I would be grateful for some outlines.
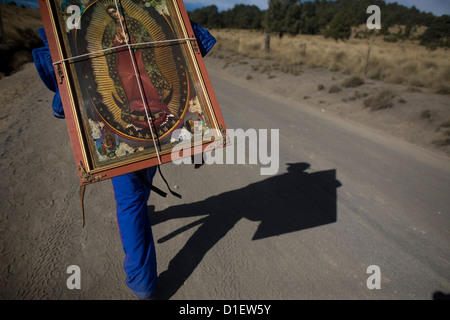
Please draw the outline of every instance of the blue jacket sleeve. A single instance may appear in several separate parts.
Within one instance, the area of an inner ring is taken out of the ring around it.
[[[55,92],[52,103],[53,115],[58,118],[65,118],[62,104],[60,94],[56,80],[56,77],[46,36],[45,33],[44,28],[41,28],[37,31],[44,43],[44,47],[39,48],[32,50],[32,54],[36,69],[41,79],[49,90]]]
[[[212,49],[216,42],[216,40],[210,33],[207,29],[203,28],[198,24],[195,22],[191,20],[190,22],[192,27],[199,46],[200,51],[203,57]]]
[[[45,46],[40,48],[34,49],[32,52],[34,62],[38,73],[41,79],[47,87],[47,88],[55,93],[52,103],[53,113],[55,117],[64,119],[65,118],[59,90],[56,80],[56,77],[52,61],[47,39],[44,28],[40,28],[38,32]],[[207,29],[203,28],[194,21],[190,21],[202,56],[204,56],[212,49],[216,42],[216,40]]]

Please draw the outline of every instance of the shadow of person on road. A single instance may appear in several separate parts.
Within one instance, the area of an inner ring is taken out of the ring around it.
[[[450,294],[447,294],[441,291],[437,291],[433,294],[432,299],[435,300],[450,300]]]
[[[260,182],[254,183],[240,189],[227,192],[199,202],[170,207],[158,213],[148,212],[153,226],[171,219],[202,216],[202,218],[157,240],[158,244],[167,241],[184,231],[199,225],[200,226],[176,255],[170,262],[167,270],[161,273],[159,277],[158,299],[169,299],[174,295],[199,264],[208,251],[230,231],[237,222],[243,218],[261,222],[251,240],[256,240],[337,222],[336,205],[337,201],[336,190],[342,185],[336,179],[336,170],[330,170],[311,173],[304,172],[311,166],[306,163],[289,164],[287,173],[269,178]]]

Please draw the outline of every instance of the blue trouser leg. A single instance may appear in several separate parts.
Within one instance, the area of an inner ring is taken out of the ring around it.
[[[117,206],[117,218],[123,247],[125,254],[124,269],[127,276],[126,283],[138,298],[146,298],[152,295],[155,291],[157,280],[157,268],[155,247],[150,223],[147,212],[147,202],[150,194],[150,190],[135,173],[129,173],[112,179]],[[153,177],[156,172],[156,167],[152,167],[141,171],[151,184]]]

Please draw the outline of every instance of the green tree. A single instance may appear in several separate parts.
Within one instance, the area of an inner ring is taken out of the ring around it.
[[[283,10],[284,9],[283,0],[269,0],[269,6],[265,13],[263,21],[263,26],[264,30],[268,33],[275,32],[280,32],[285,13]]]
[[[284,21],[287,11],[288,7],[296,1],[288,0],[269,0],[269,6],[264,15],[262,26],[266,32],[265,49],[266,53],[270,51],[270,33],[277,32],[281,34],[285,32],[284,25],[285,27]]]
[[[239,4],[236,5],[230,10],[223,12],[222,18],[223,23],[226,28],[249,29],[260,29],[263,14],[261,10],[256,6],[251,6]]]
[[[320,5],[318,1],[313,2],[308,2],[302,3],[301,7],[300,24],[300,32],[304,34],[319,34],[320,32],[319,19],[321,18],[317,14],[317,10]],[[322,1],[325,3],[327,1]]]
[[[450,48],[450,15],[443,15],[434,19],[429,28],[425,31],[421,37],[421,45],[425,45],[428,49],[436,49],[437,47]]]
[[[367,8],[371,5],[378,5],[382,12],[381,24],[382,24],[381,34],[386,35],[385,40],[389,40],[402,38],[409,39],[415,27],[422,26],[430,27],[421,39],[422,44],[431,48],[436,47],[448,47],[449,38],[447,30],[449,30],[445,17],[438,18],[432,14],[419,11],[416,7],[408,8],[395,2],[386,4],[385,0],[315,0],[311,1],[297,0],[268,0],[269,8],[263,12],[255,6],[237,5],[230,10],[219,13],[216,6],[208,6],[189,13],[191,19],[209,28],[263,29],[266,33],[266,50],[269,50],[270,34],[277,33],[289,33],[295,35],[299,33],[306,34],[320,34],[337,39],[348,39],[351,35],[351,27],[365,25],[368,17]],[[395,25],[403,26],[401,34],[389,35],[389,28]]]
[[[301,22],[300,18],[301,16],[301,4],[293,3],[291,3],[291,5],[287,7],[285,16],[283,20],[283,24],[281,32],[286,32],[291,34],[294,35],[298,34],[300,32]]]
[[[221,16],[216,5],[212,5],[210,6],[209,6],[194,10],[194,11],[189,14],[190,18],[191,19],[199,24],[208,28],[219,28],[223,27],[223,24]]]
[[[324,36],[328,38],[330,37],[335,39],[336,41],[340,39],[343,40],[350,38],[351,34],[351,26],[348,18],[346,14],[339,12],[339,13],[335,15],[335,16],[328,26],[324,33]]]

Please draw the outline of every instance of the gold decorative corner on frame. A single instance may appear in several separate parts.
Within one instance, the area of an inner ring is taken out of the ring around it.
[[[59,62],[57,65],[57,71],[59,80],[59,84],[62,84],[64,76],[63,72],[61,68],[61,64]]]
[[[223,139],[223,145],[224,147],[228,145],[230,141],[229,142],[229,137],[228,137],[226,129],[221,125],[220,125],[219,129],[220,129]]]
[[[192,40],[192,44],[193,48],[196,53],[199,53],[199,49],[197,45],[196,40]],[[191,39],[195,39],[195,35],[191,36],[193,38]]]
[[[78,169],[80,171],[81,175],[81,179],[83,183],[91,183],[100,181],[102,178],[106,176],[105,174],[96,176],[91,174],[91,173],[86,172],[82,162],[80,161]]]

